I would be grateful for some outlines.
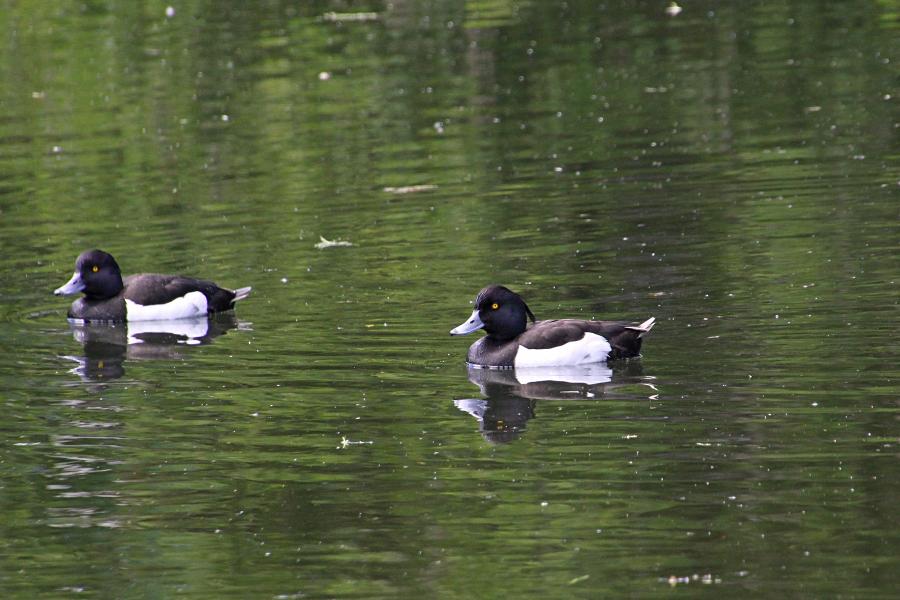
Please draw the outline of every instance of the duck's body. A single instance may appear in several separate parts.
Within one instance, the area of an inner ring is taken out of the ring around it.
[[[118,265],[112,256],[99,250],[91,250],[83,253],[77,258],[75,272],[69,282],[53,292],[58,295],[67,295],[83,292],[84,296],[73,303],[68,312],[68,318],[91,322],[151,321],[190,318],[233,309],[235,302],[247,297],[251,291],[249,287],[232,290],[222,288],[210,281],[175,275],[147,274],[136,274],[123,279]]]
[[[642,338],[654,325],[655,319],[651,318],[641,323],[568,319],[537,321],[520,296],[502,286],[492,285],[483,289],[476,298],[474,310],[470,319],[450,332],[454,335],[463,335],[482,328],[488,333],[470,346],[467,357],[468,364],[488,367],[515,368],[582,365],[638,356],[641,348]]]

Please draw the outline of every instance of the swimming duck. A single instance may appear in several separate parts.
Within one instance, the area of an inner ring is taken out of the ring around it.
[[[469,319],[450,331],[450,335],[464,335],[483,328],[487,335],[472,344],[466,358],[469,364],[487,367],[513,368],[580,365],[638,356],[641,348],[642,338],[653,326],[656,320],[652,317],[641,323],[568,319],[537,321],[533,313],[519,295],[501,285],[490,285],[481,290],[474,301],[475,307]]]
[[[68,318],[91,322],[151,321],[190,318],[233,309],[236,302],[247,297],[252,290],[249,286],[233,290],[224,289],[209,281],[176,275],[142,274],[130,275],[123,280],[119,266],[111,254],[96,249],[83,252],[77,259],[73,276],[68,282],[54,291],[55,295],[70,295],[83,292],[85,296],[74,301],[68,312]]]

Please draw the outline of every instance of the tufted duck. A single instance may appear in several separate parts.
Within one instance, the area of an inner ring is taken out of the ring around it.
[[[534,315],[519,295],[500,285],[491,285],[481,290],[475,300],[475,309],[467,321],[450,331],[451,335],[464,335],[483,328],[487,335],[472,344],[468,351],[467,362],[477,366],[511,368],[580,365],[639,356],[643,335],[650,331],[656,321],[653,317],[641,323],[568,319],[536,321]]]
[[[82,253],[77,259],[74,274],[68,282],[54,291],[55,295],[69,295],[83,292],[84,296],[73,303],[68,313],[68,318],[92,322],[151,321],[189,318],[232,309],[237,301],[244,299],[250,294],[251,288],[247,287],[231,290],[221,288],[209,281],[180,276],[153,274],[139,274],[128,276],[123,280],[119,266],[111,255],[100,250],[90,250]]]

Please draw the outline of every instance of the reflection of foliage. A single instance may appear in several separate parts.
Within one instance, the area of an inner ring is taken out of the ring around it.
[[[862,103],[891,91],[890,71],[880,61],[879,15],[874,7],[811,4],[716,6],[716,18],[665,18],[653,2],[602,8],[586,2],[550,3],[473,2],[424,8],[400,1],[374,21],[334,23],[317,18],[331,5],[192,3],[166,18],[164,2],[138,8],[94,1],[81,10],[40,11],[20,2],[5,17],[5,26],[20,31],[3,64],[5,106],[12,118],[2,127],[20,146],[7,163],[18,182],[33,181],[36,194],[10,208],[19,219],[42,218],[52,236],[53,221],[74,225],[77,237],[96,238],[97,227],[161,219],[186,249],[198,221],[240,237],[239,225],[252,225],[256,237],[282,245],[299,237],[386,235],[417,246],[444,237],[471,247],[493,244],[497,272],[537,276],[564,254],[577,250],[618,282],[628,276],[616,239],[677,228],[693,240],[715,235],[724,222],[751,232],[755,214],[778,206],[765,198],[791,197],[793,182],[847,177],[863,170],[874,185],[890,181],[878,158],[894,137],[889,102]],[[387,185],[440,184],[440,192],[398,201],[379,192]],[[624,197],[670,195],[670,212],[655,216]],[[532,249],[526,239],[539,227],[558,245]],[[822,33],[832,21],[853,24],[839,39]],[[380,264],[395,278],[406,272],[406,261]],[[698,199],[693,191],[699,178],[717,186]],[[549,222],[534,207],[538,200],[556,208]],[[826,215],[834,207],[816,202],[812,209]],[[374,218],[353,220],[352,215],[375,210]],[[268,262],[269,250],[261,247],[256,259]],[[661,242],[659,254],[680,249]],[[403,245],[381,253],[388,259]]]

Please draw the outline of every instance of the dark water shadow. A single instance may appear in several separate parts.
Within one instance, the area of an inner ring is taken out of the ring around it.
[[[482,398],[468,398],[453,400],[455,406],[478,420],[480,432],[486,441],[493,443],[506,443],[517,439],[525,429],[528,421],[535,417],[538,401],[585,400],[615,397],[617,389],[638,384],[647,386],[651,399],[655,397],[656,388],[643,373],[640,361],[634,360],[611,366],[605,363],[568,367],[544,367],[520,369],[489,369],[467,366],[469,380],[480,388]]]
[[[83,355],[64,355],[60,357],[76,362],[77,366],[69,371],[85,382],[97,383],[121,378],[125,373],[125,360],[180,360],[186,358],[186,347],[209,344],[215,339],[233,329],[249,329],[251,324],[238,321],[234,314],[227,313],[193,319],[167,320],[126,323],[69,323],[74,339],[82,345]]]

